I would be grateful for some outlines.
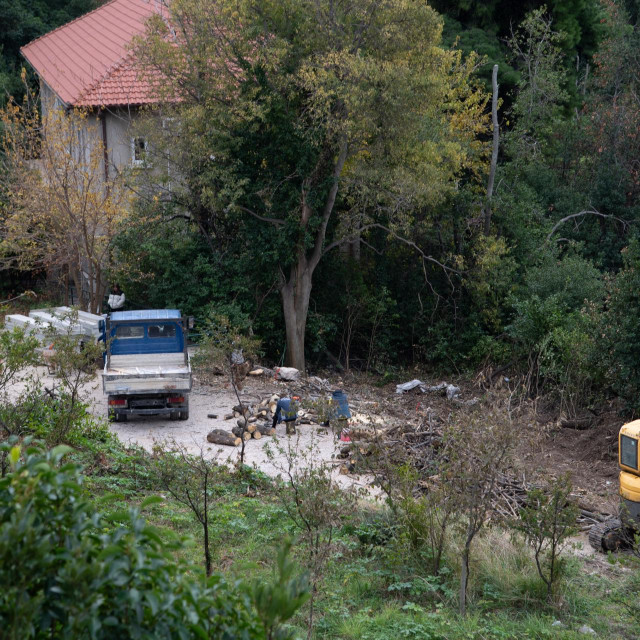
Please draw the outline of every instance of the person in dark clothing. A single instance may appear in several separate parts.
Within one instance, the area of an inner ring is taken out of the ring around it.
[[[291,397],[284,397],[279,400],[277,404],[273,419],[273,428],[276,428],[277,424],[284,422],[286,427],[286,435],[292,435],[296,433],[295,424],[297,417],[299,398],[298,396],[293,396]]]

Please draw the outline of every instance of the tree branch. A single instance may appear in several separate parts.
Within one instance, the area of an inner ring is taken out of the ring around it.
[[[316,240],[310,262],[310,266],[312,271],[318,263],[324,254],[322,247],[326,234],[327,225],[333,211],[339,185],[339,178],[347,158],[348,148],[348,144],[345,138],[342,142],[338,158],[334,167],[333,176],[333,182],[326,201],[320,226],[317,231],[316,236]]]
[[[251,210],[241,205],[235,204],[233,205],[240,210],[249,214],[261,221],[276,225],[277,226],[281,226],[285,224],[283,220],[267,217],[262,216]]]
[[[626,227],[629,223],[622,219],[610,214],[604,214],[593,209],[583,210],[583,211],[566,216],[558,221],[552,228],[547,237],[545,243],[548,243],[552,236],[561,225],[570,220],[587,215],[592,215],[604,218],[610,218],[622,223]]]
[[[377,228],[382,230],[397,240],[409,246],[419,253],[422,259],[434,263],[445,271],[460,274],[464,272],[445,265],[436,259],[424,253],[415,242],[401,236],[382,224],[378,223],[371,223],[358,229],[352,234],[346,236],[327,245],[322,253],[323,256],[331,250],[358,237],[362,233],[370,229]]]

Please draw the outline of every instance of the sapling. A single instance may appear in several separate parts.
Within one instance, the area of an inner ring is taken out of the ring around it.
[[[445,474],[441,474],[441,482],[449,485],[453,489],[458,510],[461,517],[460,530],[462,534],[462,541],[459,606],[461,615],[466,615],[467,593],[471,547],[476,535],[481,531],[493,509],[495,492],[499,479],[506,469],[514,442],[514,428],[508,414],[496,408],[490,409],[483,408],[469,413],[446,425],[444,432],[445,447],[449,463]]]
[[[236,397],[239,407],[244,407],[239,394],[242,388],[243,371],[246,376],[246,364],[256,357],[260,348],[260,341],[252,336],[248,327],[240,327],[233,325],[227,316],[213,314],[206,321],[204,331],[206,336],[193,360],[196,370],[206,375],[222,373],[227,376]],[[240,470],[244,464],[246,443],[242,433],[240,433],[241,442],[239,456]],[[247,417],[246,412],[242,410],[242,415],[237,425],[246,431],[247,425]]]
[[[53,349],[51,360],[55,370],[55,376],[59,379],[63,392],[56,395],[52,391],[48,392],[57,403],[59,419],[56,423],[56,427],[49,437],[53,444],[63,442],[84,411],[82,403],[86,396],[85,386],[96,377],[96,363],[101,357],[104,349],[103,345],[85,336],[77,334],[78,318],[77,310],[62,315],[60,319],[66,324],[63,332],[51,326],[44,331]]]
[[[307,638],[310,640],[313,631],[315,598],[327,564],[330,558],[336,528],[350,515],[354,512],[359,492],[352,488],[345,489],[340,487],[332,477],[330,468],[322,461],[314,435],[307,447],[300,447],[300,436],[296,439],[289,439],[286,446],[275,440],[275,452],[270,446],[266,447],[267,455],[281,475],[285,483],[278,495],[291,522],[299,532],[299,536],[311,585],[311,591],[307,623],[308,627]]]
[[[203,547],[206,575],[211,576],[213,569],[209,541],[209,526],[210,510],[215,503],[211,495],[211,491],[215,483],[218,471],[218,466],[216,460],[207,458],[202,447],[196,455],[190,454],[185,447],[174,440],[163,444],[155,444],[154,449],[154,469],[162,486],[180,503],[188,507],[192,512],[202,527],[203,531]]]
[[[514,521],[513,525],[516,530],[522,533],[527,543],[533,550],[537,571],[547,588],[547,599],[550,604],[553,600],[555,587],[562,574],[562,561],[560,554],[567,539],[577,532],[576,522],[578,507],[570,501],[572,486],[569,475],[563,475],[553,481],[546,492],[537,488],[527,492],[527,499],[519,514],[519,519]]]

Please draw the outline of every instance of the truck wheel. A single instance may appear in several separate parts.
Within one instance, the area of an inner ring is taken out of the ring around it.
[[[115,415],[115,422],[126,422],[127,420],[127,415],[125,414],[121,414],[116,412]]]
[[[179,413],[181,412],[171,412],[170,415],[170,420],[175,421],[179,419],[181,414]]]
[[[188,420],[189,416],[189,410],[180,412],[179,417],[180,420]]]

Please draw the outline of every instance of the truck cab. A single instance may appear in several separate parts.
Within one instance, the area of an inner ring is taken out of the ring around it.
[[[105,364],[102,378],[104,392],[108,397],[108,407],[109,419],[122,422],[132,415],[168,415],[172,419],[188,420],[189,410],[188,396],[192,385],[191,369],[187,349],[187,326],[179,311],[172,309],[113,312],[106,318],[104,329],[106,344]]]

